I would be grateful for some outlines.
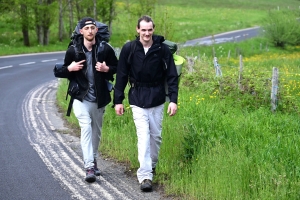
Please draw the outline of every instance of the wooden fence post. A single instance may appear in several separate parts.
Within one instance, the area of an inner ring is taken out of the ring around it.
[[[278,78],[279,74],[278,72],[278,68],[274,67],[273,68],[272,80],[271,97],[271,111],[274,112],[276,110],[277,106],[277,102],[278,102],[277,98],[278,88]]]
[[[215,69],[216,75],[217,76],[222,76],[222,72],[219,63],[218,65],[217,57],[214,57],[213,61]]]
[[[229,50],[228,53],[227,61],[231,60],[230,59],[230,56],[231,50]]]

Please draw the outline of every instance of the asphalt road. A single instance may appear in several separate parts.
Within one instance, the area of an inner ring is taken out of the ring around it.
[[[141,193],[136,178],[125,176],[125,167],[108,160],[99,159],[98,164],[102,174],[95,183],[89,184],[84,181],[84,174],[79,138],[66,134],[61,134],[71,131],[64,126],[63,121],[55,106],[55,95],[58,81],[53,75],[52,70],[55,63],[63,61],[64,52],[33,54],[0,57],[0,167],[0,199],[27,199],[96,199],[156,199],[168,199],[161,195],[157,185],[152,193]],[[253,37],[258,34],[259,29],[255,28],[224,34],[215,35],[213,39],[209,37],[188,41],[182,46],[189,46],[203,44],[209,44],[209,42],[229,42],[228,38],[243,39]]]
[[[66,134],[61,134],[72,131],[65,127],[60,113],[58,113],[55,103],[56,92],[58,83],[58,79],[54,78],[52,70],[56,62],[63,62],[64,52],[55,53],[4,57],[0,57],[0,111],[0,164],[1,168],[0,173],[0,199],[88,199],[99,199],[103,200],[122,199],[144,199],[155,200],[163,198],[160,194],[160,190],[155,186],[153,193],[142,193],[139,188],[139,185],[136,179],[125,174],[126,167],[108,160],[98,159],[98,166],[102,173],[95,183],[89,184],[84,181],[85,173],[84,171],[79,138]]]
[[[52,59],[58,59],[62,57],[61,54],[46,54],[48,55],[32,56],[2,57],[0,59],[0,119],[0,164],[1,168],[0,173],[0,199],[6,200],[7,199],[71,199],[69,194],[52,175],[33,147],[29,140],[28,135],[30,134],[24,124],[22,108],[23,102],[28,92],[33,88],[48,81],[53,80],[53,77],[49,76],[50,64]]]
[[[193,39],[195,40],[190,40],[181,45],[184,47],[199,45],[208,45],[221,43],[230,42],[237,42],[255,37],[262,33],[263,32],[261,28],[259,27],[252,27],[254,28],[250,28],[233,31],[219,34],[214,35],[201,38]]]

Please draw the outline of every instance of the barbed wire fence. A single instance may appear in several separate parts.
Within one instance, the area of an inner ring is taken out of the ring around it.
[[[273,67],[272,76],[272,82],[270,102],[272,112],[275,112],[278,105],[278,101],[279,83],[279,69],[275,67]],[[195,72],[194,65],[197,60],[201,61],[201,58],[199,50],[198,52],[198,56],[185,56],[187,61],[187,73],[191,73]],[[243,89],[243,84],[242,86],[244,67],[243,56],[240,54],[239,57],[239,64],[238,79],[237,81],[238,85],[238,89],[242,91]],[[214,48],[212,50],[212,54],[214,55],[212,63],[213,63],[214,68],[215,72],[215,76],[221,79],[223,75],[222,71],[221,66],[218,61]],[[230,58],[231,52],[230,50],[228,51],[227,60],[231,59]],[[235,49],[237,53],[240,53],[239,49]],[[221,86],[221,82],[219,82],[220,84],[220,88],[222,88]],[[268,49],[266,46],[266,51],[268,51]],[[260,45],[260,48],[262,48],[262,45]]]

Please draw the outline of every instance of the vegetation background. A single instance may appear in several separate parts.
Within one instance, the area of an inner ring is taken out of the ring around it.
[[[173,117],[164,116],[163,129],[163,142],[154,183],[164,185],[166,195],[170,195],[180,199],[300,199],[299,185],[300,187],[299,128],[300,82],[299,25],[296,19],[299,17],[300,2],[295,0],[242,0],[192,0],[188,1],[172,0],[101,1],[97,1],[98,6],[109,5],[113,12],[99,9],[95,12],[93,1],[51,1],[48,12],[53,19],[48,31],[48,43],[38,37],[37,28],[34,24],[37,15],[32,7],[27,19],[31,19],[28,31],[30,45],[25,46],[21,25],[22,17],[21,12],[23,4],[30,5],[41,1],[25,0],[21,2],[14,0],[5,5],[5,0],[1,0],[0,33],[0,55],[33,52],[66,50],[71,30],[78,18],[87,13],[98,13],[96,18],[110,24],[112,34],[111,44],[119,49],[126,41],[134,39],[136,22],[139,15],[148,14],[152,16],[157,25],[156,32],[171,40],[181,44],[187,40],[233,30],[261,25],[266,32],[259,37],[245,41],[222,44],[214,44],[210,46],[180,47],[178,54],[186,58],[180,82],[178,113]],[[116,116],[113,108],[107,107],[100,150],[103,156],[108,156],[126,164],[133,173],[138,167],[135,129],[127,100],[125,100],[126,110],[125,115],[121,117]],[[275,66],[279,71],[279,79],[277,108],[275,112],[271,111],[270,101],[272,70]],[[58,103],[64,114],[68,103],[65,99],[67,80],[61,80],[57,95]],[[222,70],[222,76],[216,76],[213,60],[214,55],[217,57]],[[79,131],[77,121],[73,115],[66,120]],[[60,34],[59,20],[61,15],[65,26]],[[80,5],[82,13],[78,13],[76,5]],[[61,4],[63,12],[58,11]],[[242,62],[243,71],[239,70]],[[75,8],[71,13],[70,7]]]

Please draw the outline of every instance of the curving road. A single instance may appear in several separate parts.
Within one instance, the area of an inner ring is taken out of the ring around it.
[[[135,179],[125,175],[125,167],[106,160],[99,159],[98,163],[102,174],[95,183],[89,184],[84,181],[85,174],[83,168],[79,137],[78,138],[65,134],[69,130],[63,126],[63,122],[56,108],[55,101],[55,97],[58,81],[53,75],[52,70],[55,62],[63,62],[64,52],[57,53],[38,54],[15,56],[0,57],[0,97],[0,108],[1,112],[0,117],[0,177],[2,181],[0,183],[0,199],[99,199],[103,200],[124,199],[161,199],[158,189],[151,193],[144,193],[140,192],[139,185]]]
[[[73,137],[67,134],[60,133],[71,131],[64,127],[61,117],[56,110],[55,101],[55,95],[58,81],[53,75],[52,70],[55,63],[63,62],[64,52],[57,52],[53,53],[30,54],[15,56],[8,56],[0,57],[0,170],[0,199],[65,199],[144,199],[168,199],[161,195],[156,185],[152,193],[141,193],[136,179],[125,175],[125,167],[106,160],[99,160],[99,164],[102,174],[95,183],[89,184],[84,181],[85,174],[83,170],[79,138]],[[213,38],[221,42],[228,42],[227,38],[238,38],[242,35],[258,34],[258,28],[246,30],[217,35]],[[205,41],[212,41],[211,36],[186,42],[183,46],[206,44]]]
[[[264,32],[263,31],[261,28],[262,27],[252,27],[254,28],[249,28],[233,31],[228,32],[205,37],[187,41],[181,46],[185,47],[199,45],[209,45],[221,43],[230,42],[237,42],[255,37]]]
[[[0,185],[0,199],[71,199],[69,193],[61,187],[58,180],[53,177],[29,141],[28,137],[29,133],[24,124],[22,108],[24,99],[29,91],[37,86],[54,79],[48,74],[54,61],[58,61],[62,58],[62,54],[42,54],[39,56],[31,55],[2,57],[0,59],[0,138],[0,167],[1,165],[0,176],[1,180]]]

